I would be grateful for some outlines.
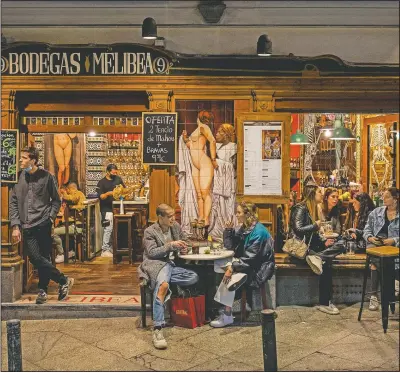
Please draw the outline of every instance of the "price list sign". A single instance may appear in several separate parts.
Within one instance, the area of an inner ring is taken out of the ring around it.
[[[4,129],[0,131],[1,137],[1,150],[1,183],[17,183],[17,171],[18,159],[17,159],[19,151],[18,146],[19,133],[18,130],[8,130]]]
[[[142,140],[143,144],[142,149],[142,161],[144,164],[155,165],[176,165],[177,137],[177,113],[145,112],[142,115]]]

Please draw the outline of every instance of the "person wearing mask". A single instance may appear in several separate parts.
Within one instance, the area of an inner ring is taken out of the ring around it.
[[[106,169],[106,173],[105,177],[98,182],[96,189],[100,199],[100,210],[102,217],[102,223],[104,228],[103,237],[102,252],[101,257],[113,257],[112,250],[113,219],[113,208],[112,206],[114,198],[113,197],[113,191],[116,186],[121,185],[125,188],[125,185],[123,181],[117,174],[118,167],[114,164],[109,164]]]
[[[273,275],[275,266],[274,253],[274,241],[266,228],[258,220],[257,208],[253,203],[243,202],[236,207],[236,216],[239,226],[235,229],[232,222],[226,223],[226,227],[223,234],[224,247],[235,252],[233,259],[224,266],[225,274],[222,281],[226,286],[228,291],[237,291],[242,285],[246,283],[253,288],[258,288]],[[233,323],[232,309],[234,297],[230,304],[225,303],[225,308],[218,318],[211,322],[210,326],[217,328],[224,327]],[[245,276],[234,276],[237,273],[241,273]]]
[[[334,244],[335,240],[322,238],[319,233],[321,226],[321,221],[318,216],[318,205],[322,202],[323,198],[320,188],[311,180],[304,186],[303,201],[292,207],[290,219],[290,236],[294,236],[301,240],[305,238],[305,243],[309,245],[309,250],[305,260],[315,274],[320,275],[319,284],[319,304],[316,308],[322,312],[333,315],[339,314],[339,309],[331,302],[332,294],[332,260],[338,255],[344,252],[345,248],[342,244]]]
[[[365,252],[366,247],[366,243],[363,237],[364,230],[369,214],[374,210],[375,206],[370,196],[366,193],[359,193],[354,196],[351,204],[349,204],[345,225],[346,229],[346,234],[356,241],[357,249],[360,251]]]
[[[335,188],[328,187],[325,191],[323,198],[322,204],[320,205],[321,211],[321,219],[327,221],[331,221],[332,229],[333,232],[339,235],[341,234],[340,210],[338,203],[339,201],[339,197],[338,190]]]
[[[54,176],[42,168],[38,168],[39,151],[33,147],[22,149],[19,162],[22,171],[19,175],[18,183],[14,185],[10,193],[9,212],[12,229],[12,239],[14,244],[21,242],[21,231],[26,252],[33,266],[38,270],[39,280],[38,286],[39,290],[36,300],[36,304],[42,304],[48,301],[48,287],[50,279],[59,284],[58,295],[59,302],[66,299],[75,280],[66,276],[62,273],[51,263],[50,256],[52,245],[52,226],[61,204]]]
[[[185,255],[188,251],[186,242],[187,238],[186,234],[182,231],[181,227],[175,220],[175,210],[170,206],[166,204],[161,204],[156,208],[157,222],[145,229],[143,240],[144,251],[143,256],[143,261],[138,270],[139,279],[143,279],[147,281],[151,289],[154,293],[153,302],[153,320],[154,324],[153,337],[153,346],[158,349],[164,349],[168,347],[163,332],[163,327],[165,326],[164,313],[164,306],[171,296],[171,291],[168,284],[175,284],[179,286],[191,286],[198,282],[198,275],[193,271],[175,266],[174,260],[178,253]]]
[[[386,188],[383,194],[383,206],[379,207],[372,211],[368,217],[367,223],[365,227],[363,236],[367,244],[367,248],[382,246],[395,246],[399,247],[399,191],[396,187]],[[379,304],[377,296],[379,277],[378,278],[380,269],[379,260],[372,258],[371,261],[371,295],[369,308],[371,311],[375,311],[379,309]],[[396,265],[397,285],[397,289],[398,287],[399,264],[397,260]]]

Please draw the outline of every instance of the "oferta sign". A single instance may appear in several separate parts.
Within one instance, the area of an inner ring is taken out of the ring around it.
[[[62,75],[72,76],[77,75],[167,75],[173,63],[170,55],[153,47],[135,44],[104,46],[50,46],[46,44],[19,44],[10,47],[2,51],[1,64],[1,72],[3,76],[44,76],[49,75],[53,76]]]

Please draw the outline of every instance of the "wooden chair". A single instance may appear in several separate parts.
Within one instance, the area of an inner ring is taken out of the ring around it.
[[[129,263],[132,264],[133,248],[133,238],[132,233],[133,235],[132,225],[133,227],[132,221],[134,217],[132,214],[114,214],[113,219],[113,264],[117,264],[117,255],[122,254],[127,254],[129,257]],[[121,223],[128,225],[128,248],[118,248],[118,236],[119,235],[118,228]]]
[[[368,276],[370,272],[370,261],[371,257],[379,258],[380,264],[381,307],[382,323],[384,333],[386,333],[388,326],[388,315],[389,305],[393,314],[395,310],[394,295],[395,291],[394,287],[395,279],[395,269],[394,260],[399,257],[400,249],[392,246],[381,246],[383,247],[367,248],[366,252],[367,256],[364,272],[363,286],[361,304],[358,319],[360,322],[362,314],[366,291],[366,285]]]
[[[147,312],[146,303],[146,294],[150,292],[150,301],[151,317],[153,317],[153,291],[150,290],[147,280],[143,279],[141,283],[140,284],[141,306],[141,313],[142,327],[145,328],[147,324],[146,323]]]

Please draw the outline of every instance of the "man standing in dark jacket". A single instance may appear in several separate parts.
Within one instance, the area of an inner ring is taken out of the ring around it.
[[[39,279],[39,292],[35,302],[39,305],[46,302],[48,298],[47,293],[50,279],[59,284],[58,300],[65,300],[74,282],[73,278],[69,278],[60,272],[50,261],[50,253],[52,245],[52,226],[61,205],[54,176],[47,171],[37,166],[39,155],[37,150],[32,146],[21,151],[20,165],[21,171],[18,182],[13,188],[10,194],[9,213],[11,222],[13,243],[18,244],[21,240],[21,229],[24,241],[24,247],[31,262],[38,271]]]

